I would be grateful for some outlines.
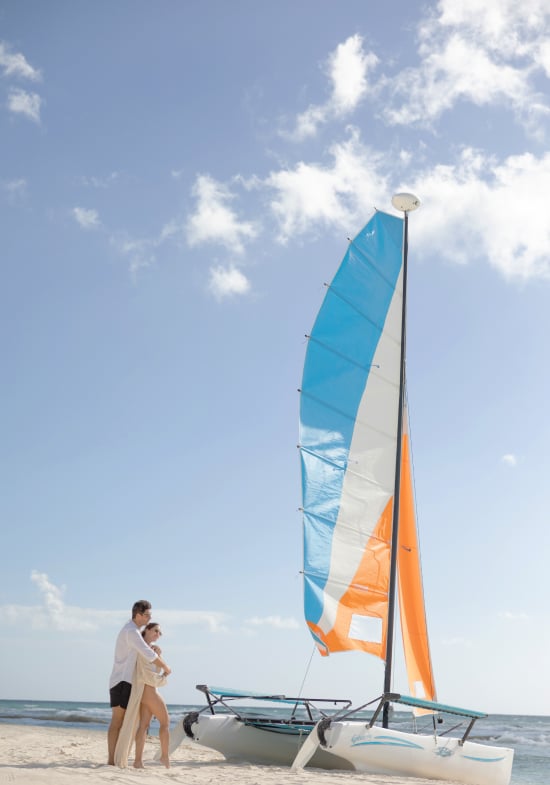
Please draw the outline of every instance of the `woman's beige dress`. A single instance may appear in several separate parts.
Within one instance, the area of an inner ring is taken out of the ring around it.
[[[132,688],[129,701],[115,751],[115,765],[125,769],[128,765],[128,757],[139,725],[140,705],[145,684],[157,688],[163,686],[166,682],[166,676],[160,674],[153,671],[150,664],[139,654],[133,676]]]

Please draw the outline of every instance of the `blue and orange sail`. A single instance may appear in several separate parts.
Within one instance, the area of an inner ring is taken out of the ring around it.
[[[378,211],[352,242],[326,294],[308,342],[300,397],[300,449],[301,453],[304,531],[304,600],[306,621],[322,654],[359,649],[385,660],[388,624],[388,599],[400,388],[403,280],[403,219]],[[399,540],[397,553],[401,627],[411,695],[434,701],[435,691],[428,641],[417,538],[407,427],[402,436]]]

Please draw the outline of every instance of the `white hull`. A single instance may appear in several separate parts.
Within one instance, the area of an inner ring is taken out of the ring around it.
[[[358,770],[366,773],[418,777],[444,780],[472,785],[509,785],[514,751],[503,747],[483,745],[467,741],[461,746],[457,738],[427,736],[376,727],[369,728],[361,721],[335,721],[323,732],[327,747],[319,745],[307,765],[315,768]],[[271,729],[265,730],[246,724],[232,715],[200,715],[191,726],[194,742],[217,751],[227,759],[269,765],[291,766],[309,734],[292,735]]]
[[[273,730],[260,729],[246,724],[233,715],[205,715],[200,715],[190,727],[194,742],[202,746],[218,751],[229,761],[244,761],[257,764],[291,766],[297,754],[308,737],[309,732],[293,735]],[[354,765],[319,748],[309,762],[309,766],[328,769],[341,769],[354,770]]]
[[[326,749],[351,763],[355,770],[376,774],[400,775],[458,782],[467,785],[509,785],[513,760],[513,749],[484,745],[466,741],[461,745],[458,738],[421,735],[377,727],[367,728],[364,723],[354,721],[332,722],[325,732]]]

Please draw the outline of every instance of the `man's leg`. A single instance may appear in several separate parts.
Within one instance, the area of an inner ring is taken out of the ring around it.
[[[112,707],[112,717],[108,732],[108,765],[114,765],[114,761],[115,749],[123,722],[126,709],[119,706]]]

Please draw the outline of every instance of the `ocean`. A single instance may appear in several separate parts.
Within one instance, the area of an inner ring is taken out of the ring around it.
[[[478,721],[470,738],[474,741],[484,742],[513,748],[515,753],[511,785],[550,785],[550,716],[508,715],[492,715],[487,719]],[[91,732],[106,732],[112,714],[107,703],[73,702],[18,701],[0,700],[0,723],[20,724],[31,726],[88,728]],[[168,705],[172,725],[180,721],[186,712],[203,707],[195,705]],[[156,733],[154,721],[150,732]]]

